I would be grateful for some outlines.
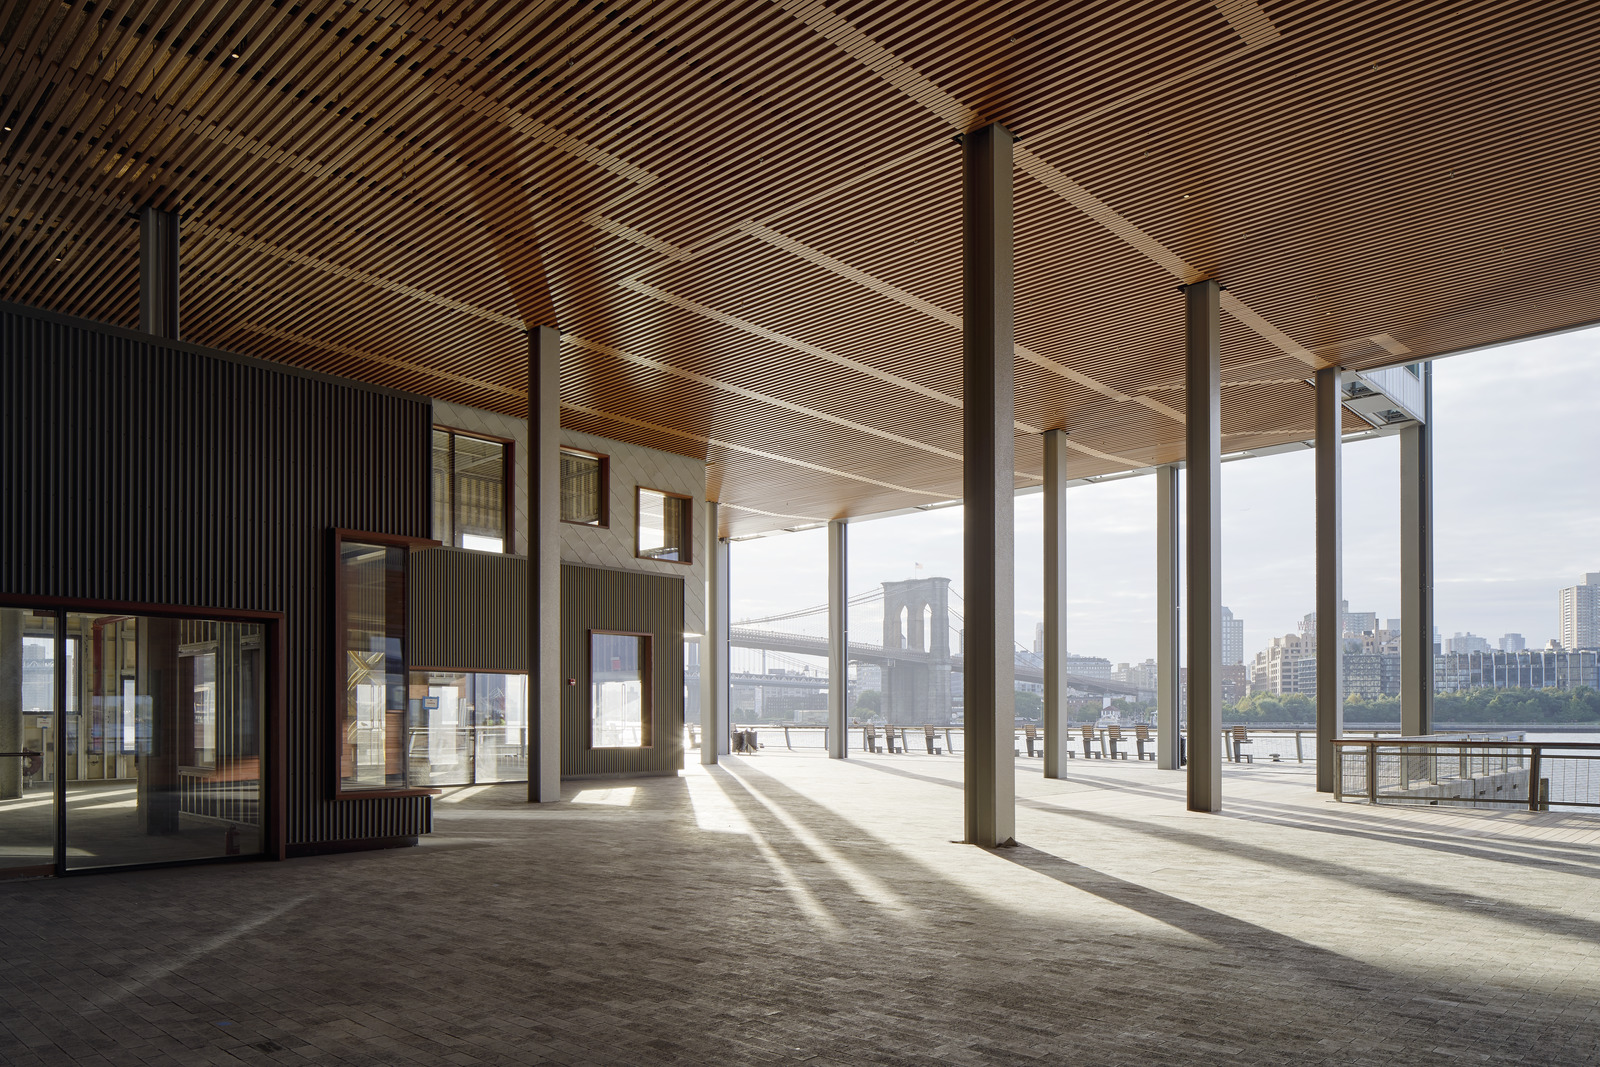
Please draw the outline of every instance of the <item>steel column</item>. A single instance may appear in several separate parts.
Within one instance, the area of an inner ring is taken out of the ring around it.
[[[1180,768],[1180,737],[1183,691],[1181,670],[1180,575],[1181,529],[1178,466],[1170,464],[1156,467],[1157,507],[1156,539],[1157,629],[1156,639],[1157,683],[1158,768],[1175,770]]]
[[[140,211],[140,327],[143,332],[174,340],[179,339],[179,218],[178,212],[146,207]]]
[[[964,172],[964,344],[963,377],[965,648],[965,841],[987,847],[1008,843],[1014,838],[1015,805],[1014,714],[1014,389],[1012,192],[1013,160],[1011,132],[996,123],[971,132],[962,137]]]
[[[561,799],[561,706],[559,420],[559,334],[556,328],[541,326],[529,331],[528,376],[528,415],[529,469],[528,694],[532,722],[530,731],[529,802],[553,802]]]
[[[726,713],[728,690],[725,681],[729,654],[726,585],[727,544],[719,539],[719,507],[716,501],[706,501],[702,548],[705,561],[705,609],[704,632],[701,639],[700,694],[701,742],[700,755],[702,765],[716,765],[718,755],[727,753],[726,739],[728,730]]]
[[[1401,494],[1401,734],[1418,737],[1432,732],[1434,704],[1434,597],[1431,372],[1431,362],[1420,365],[1423,387],[1424,423],[1400,431]]]
[[[1044,532],[1043,536],[1044,594],[1044,685],[1043,708],[1044,749],[1044,777],[1058,779],[1066,777],[1070,744],[1067,696],[1068,677],[1066,477],[1067,433],[1052,428],[1043,434],[1044,470]]]
[[[829,570],[828,575],[828,634],[829,668],[827,749],[831,758],[845,758],[848,753],[848,685],[847,524],[842,520],[831,520],[828,525]]]
[[[1337,774],[1333,739],[1342,733],[1344,692],[1343,661],[1342,510],[1342,396],[1340,368],[1330,367],[1316,371],[1316,451],[1315,456],[1316,524],[1317,710],[1316,787],[1319,792],[1334,792]]]
[[[1187,678],[1188,807],[1192,811],[1221,811],[1221,727],[1220,464],[1221,460],[1220,407],[1219,284],[1212,279],[1188,284],[1184,290],[1186,309],[1186,510],[1188,611]]]
[[[730,543],[719,538],[714,545],[714,553],[708,560],[708,631],[713,655],[712,670],[714,687],[712,713],[716,731],[714,754],[729,755],[731,748],[731,683],[730,672],[731,624]],[[703,752],[711,743],[702,739]],[[709,760],[703,754],[703,762],[715,762],[714,758]]]

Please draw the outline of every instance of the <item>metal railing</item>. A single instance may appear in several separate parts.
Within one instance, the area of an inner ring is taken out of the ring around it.
[[[1600,743],[1473,740],[1453,737],[1432,736],[1407,738],[1339,738],[1334,741],[1338,758],[1335,798],[1358,797],[1374,804],[1382,803],[1488,807],[1516,806],[1539,812],[1561,807],[1600,810]]]

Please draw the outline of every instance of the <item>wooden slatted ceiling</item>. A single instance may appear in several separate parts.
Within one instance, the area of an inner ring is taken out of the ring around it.
[[[1214,275],[1228,283],[1223,324],[1225,448],[1255,448],[1310,436],[1312,366],[1372,367],[1600,318],[1594,116],[1600,113],[1600,9],[1591,3],[1329,5],[1306,0],[1121,0],[1014,8],[972,3],[623,0],[526,4],[154,1],[14,2],[0,9],[0,296],[130,326],[137,320],[135,209],[152,202],[184,211],[184,334],[195,341],[522,415],[526,325],[556,321],[563,332],[563,420],[574,428],[704,458],[730,534],[946,500],[960,494],[959,150],[950,137],[992,120],[1017,130],[1017,484],[1040,478],[1039,429],[1068,427],[1077,474],[1099,474],[1182,458],[1181,282]]]

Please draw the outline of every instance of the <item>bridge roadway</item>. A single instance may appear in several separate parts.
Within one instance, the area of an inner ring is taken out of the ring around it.
[[[829,652],[827,639],[805,635],[735,626],[730,628],[730,645],[736,647],[826,658]],[[850,642],[848,658],[860,662],[887,664],[896,661],[927,663],[933,660],[929,653],[905,649],[886,649],[879,645]],[[1121,696],[1136,699],[1140,691],[1135,685],[1104,679],[1068,674],[1068,687],[1086,694]],[[1014,669],[1015,680],[1042,685],[1044,680],[1042,668],[1017,663]],[[964,656],[952,655],[949,661],[952,672],[964,674]]]

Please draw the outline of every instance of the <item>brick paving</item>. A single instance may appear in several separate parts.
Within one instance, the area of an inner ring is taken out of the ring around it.
[[[673,779],[569,783],[563,804],[530,808],[518,784],[459,791],[437,803],[436,831],[419,849],[0,884],[0,1062],[10,1065],[277,1064],[967,1064],[1588,1063],[1600,1061],[1600,822],[1562,815],[1371,808],[1318,798],[1303,766],[1229,767],[1223,815],[1185,813],[1180,775],[1143,765],[1073,761],[1067,783],[1041,780],[1038,761],[1019,760],[1018,848],[988,851],[960,845],[959,759],[921,756],[858,757],[846,762],[767,752]]]

